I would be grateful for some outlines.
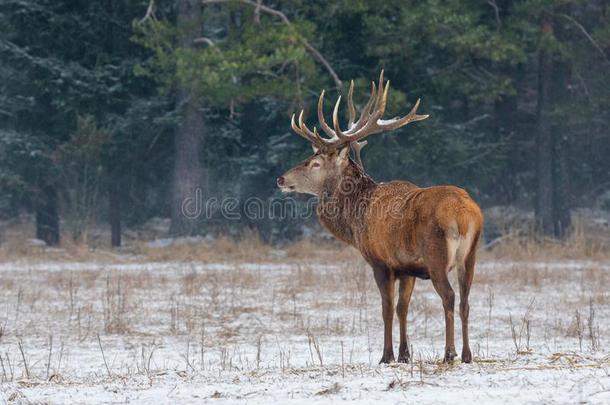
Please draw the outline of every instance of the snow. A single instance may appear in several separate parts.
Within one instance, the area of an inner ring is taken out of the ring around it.
[[[163,248],[167,248],[172,246],[191,245],[201,245],[214,239],[210,236],[203,237],[201,236],[192,236],[190,237],[164,238],[156,239],[146,243],[146,247],[154,249]]]
[[[472,364],[441,364],[444,342],[444,323],[439,299],[428,281],[417,281],[409,311],[408,330],[413,352],[413,364],[378,365],[383,339],[380,302],[370,271],[362,262],[287,262],[279,263],[138,263],[8,262],[0,264],[0,354],[2,358],[0,396],[5,402],[96,403],[212,403],[284,404],[353,402],[362,404],[377,403],[610,403],[610,353],[607,348],[610,316],[610,264],[587,261],[526,262],[480,262],[471,296],[470,340],[475,360]],[[461,328],[456,311],[456,349],[461,350]],[[395,321],[394,342],[397,353],[398,326]]]

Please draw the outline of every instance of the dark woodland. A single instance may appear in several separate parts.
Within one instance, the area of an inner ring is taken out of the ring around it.
[[[217,205],[208,214],[194,218],[183,215],[184,201],[200,196],[203,201],[237,201],[235,211],[244,210],[244,201],[255,197],[265,204],[283,197],[275,184],[277,176],[311,154],[310,146],[290,130],[290,116],[302,108],[313,122],[318,93],[326,88],[328,116],[338,95],[345,94],[353,78],[356,87],[355,100],[361,106],[368,96],[370,84],[383,68],[391,84],[386,117],[405,113],[421,97],[420,112],[431,115],[426,121],[374,137],[362,155],[367,172],[377,181],[401,179],[420,185],[454,184],[467,190],[482,207],[512,206],[533,212],[538,233],[560,239],[571,231],[570,211],[582,206],[610,211],[610,3],[603,0],[444,1],[252,0],[124,0],[0,0],[0,219],[8,221],[34,220],[37,238],[52,246],[62,243],[62,238],[84,239],[92,227],[109,227],[110,244],[120,247],[125,229],[137,229],[155,218],[169,218],[168,234],[178,236],[255,232],[271,244],[301,237],[308,219],[239,216],[228,218]],[[305,210],[307,198],[296,198],[298,206]]]

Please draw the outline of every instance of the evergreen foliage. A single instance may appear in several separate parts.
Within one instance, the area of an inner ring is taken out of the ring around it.
[[[144,18],[149,0],[122,1],[2,0],[0,10],[0,216],[11,219],[19,213],[53,209],[45,200],[56,190],[60,200],[59,216],[71,224],[72,236],[81,239],[87,228],[106,219],[110,201],[120,201],[122,221],[134,227],[154,217],[169,217],[175,134],[184,116],[176,95],[183,90],[193,97],[207,123],[200,133],[205,142],[199,153],[207,172],[207,199],[256,197],[266,201],[278,197],[274,178],[311,152],[308,145],[290,132],[289,116],[303,107],[313,120],[319,90],[327,88],[328,105],[345,92],[350,79],[356,80],[356,102],[363,103],[371,81],[383,68],[392,83],[387,115],[404,113],[421,96],[420,112],[432,114],[428,121],[376,137],[364,152],[365,167],[376,180],[406,179],[421,185],[452,183],[466,188],[484,206],[507,203],[534,208],[539,177],[537,136],[543,118],[553,133],[551,170],[557,210],[594,203],[610,189],[610,5],[602,0],[439,1],[369,0],[264,0],[262,4],[277,12],[271,13],[256,7],[256,1],[191,2],[203,10],[197,23],[201,35],[184,42],[184,32],[193,32],[179,23],[177,4],[188,0],[153,2],[153,12]],[[245,227],[257,229],[269,240],[298,236],[301,219],[226,221],[218,210],[202,221],[201,232],[239,232]],[[540,76],[550,74],[550,96],[541,112]],[[320,55],[344,82],[340,88],[316,53]],[[548,57],[552,70],[544,71],[541,56]],[[113,185],[118,185],[119,198],[108,198]]]

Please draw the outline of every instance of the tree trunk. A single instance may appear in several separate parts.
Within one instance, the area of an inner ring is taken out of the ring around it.
[[[517,146],[516,136],[517,108],[517,97],[510,95],[503,95],[495,101],[494,105],[495,125],[496,141],[500,143],[509,143],[508,158],[509,163],[496,180],[498,189],[494,191],[496,196],[496,203],[504,205],[514,204],[517,198],[516,194],[518,186],[515,175],[518,171],[516,167],[519,163],[521,152]]]
[[[204,117],[197,99],[189,88],[178,88],[177,93],[177,106],[182,114],[182,122],[177,130],[174,141],[174,159],[170,234],[174,236],[183,236],[192,235],[197,232],[200,219],[201,198],[207,195],[207,187],[205,187],[206,174],[200,159],[205,129]],[[179,0],[178,7],[177,25],[180,34],[178,45],[182,47],[192,47],[194,38],[200,36],[201,12],[201,3],[194,0]]]
[[[57,191],[55,187],[46,184],[42,189],[42,197],[36,208],[36,237],[41,240],[45,241],[48,246],[55,246],[59,244],[60,240],[59,224],[58,205],[58,200]]]
[[[121,239],[121,213],[120,188],[116,177],[114,176],[109,180],[111,181],[108,194],[109,198],[109,220],[111,228],[111,247],[120,247],[122,242]]]
[[[563,125],[553,125],[551,117],[552,104],[558,104],[569,97],[567,86],[570,74],[568,65],[564,62],[554,59],[553,55],[546,47],[542,46],[539,52],[538,101],[537,110],[538,129],[537,138],[537,175],[536,218],[541,230],[544,234],[558,238],[564,237],[569,229],[571,224],[570,214],[568,174],[568,143],[561,135],[564,130]],[[546,34],[553,34],[553,27],[550,21],[544,20],[540,29]]]
[[[571,227],[570,202],[568,197],[571,193],[570,190],[568,172],[568,142],[560,137],[556,141],[554,146],[554,162],[556,162],[554,174],[554,191],[553,224],[554,236],[558,238],[562,238],[566,236]]]
[[[566,122],[557,122],[552,128],[554,134],[553,155],[554,168],[553,175],[553,190],[554,196],[553,217],[554,237],[563,238],[567,233],[571,225],[570,208],[571,202],[568,196],[572,195],[569,182],[569,142],[568,135],[569,131],[566,127]],[[571,68],[568,62],[555,60],[553,67],[553,89],[552,100],[556,103],[569,103],[570,93],[568,89],[571,72]]]
[[[553,198],[554,194],[553,179],[553,134],[550,115],[550,95],[553,65],[551,53],[542,45],[539,51],[538,80],[537,121],[537,135],[536,139],[537,153],[536,170],[537,188],[535,210],[536,219],[541,231],[546,235],[554,235],[553,214]],[[541,26],[543,32],[548,34],[552,33],[552,25],[550,21],[544,20]]]

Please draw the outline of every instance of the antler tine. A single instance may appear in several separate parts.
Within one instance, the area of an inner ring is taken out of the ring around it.
[[[291,126],[294,132],[295,132],[307,140],[311,142],[314,142],[314,140],[307,135],[307,134],[302,131],[302,129],[298,127],[295,121],[295,115],[293,112],[291,119]]]
[[[401,118],[397,118],[389,120],[379,120],[378,124],[379,130],[390,130],[398,128],[403,126],[409,123],[423,120],[428,118],[430,116],[427,114],[421,115],[417,115],[416,113],[420,103],[420,99],[418,99],[415,104],[411,110],[408,114]]]
[[[355,120],[356,116],[356,113],[355,108],[353,102],[353,98],[354,82],[352,79],[350,85],[348,92],[348,100],[347,98],[348,108],[349,117],[348,124],[348,131],[352,126],[353,128]]]
[[[306,139],[315,144],[319,146],[319,145],[323,144],[323,139],[320,137],[315,128],[313,132],[308,128],[303,119],[304,110],[301,110],[298,120],[298,126],[294,125],[293,130],[301,135]],[[294,119],[294,113],[293,116]]]
[[[379,110],[380,105],[382,102],[384,86],[384,70],[382,69],[380,73],[379,82],[377,90],[377,96],[375,104],[375,110]]]
[[[345,132],[341,130],[339,120],[339,111],[341,96],[339,96],[335,104],[332,116],[332,129],[325,121],[323,108],[325,91],[321,92],[318,102],[317,111],[319,122],[322,129],[329,138],[321,136],[314,127],[313,133],[303,121],[304,110],[300,112],[297,124],[294,113],[291,120],[292,129],[304,138],[316,145],[331,150],[350,145],[358,164],[362,166],[360,154],[362,149],[368,142],[360,140],[370,135],[401,127],[409,123],[426,119],[429,115],[418,115],[417,110],[420,103],[419,98],[407,115],[387,120],[381,119],[387,107],[387,99],[390,85],[390,81],[384,82],[384,71],[382,70],[379,77],[378,87],[373,81],[371,87],[371,94],[357,121],[355,123],[356,110],[353,102],[354,82],[351,81],[347,96],[349,127]]]
[[[381,99],[380,104],[378,108],[379,113],[380,112],[379,116],[381,117],[384,113],[387,105],[387,99],[389,88],[390,83],[389,79],[386,83],[384,90],[383,88],[383,93],[381,93],[381,88],[380,86],[379,90],[381,94]]]
[[[324,118],[323,106],[325,90],[322,90],[318,102],[317,115],[318,113],[318,120],[323,131],[331,138],[335,138],[336,137],[335,130],[334,132],[326,122]]]
[[[349,142],[349,137],[344,134],[341,130],[339,125],[338,112],[340,104],[341,98],[341,96],[339,96],[335,105],[333,112],[333,123],[334,131],[341,142]]]
[[[362,164],[361,156],[360,151],[361,153],[362,148],[368,144],[368,141],[364,140],[365,141],[360,141],[350,142],[350,146],[354,153],[355,159],[357,164],[363,169],[364,169],[363,162]]]
[[[359,118],[357,122],[353,126],[348,129],[347,133],[353,133],[361,129],[366,123],[368,117],[370,116],[371,112],[370,112],[376,98],[376,86],[374,82],[371,82],[372,86],[371,95],[365,106],[362,110]]]

